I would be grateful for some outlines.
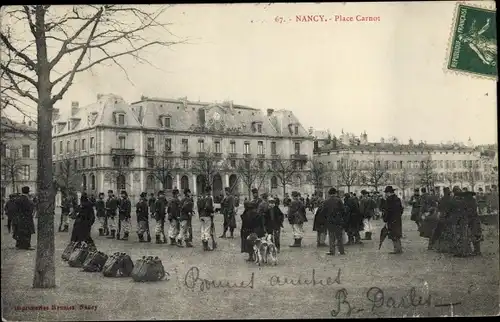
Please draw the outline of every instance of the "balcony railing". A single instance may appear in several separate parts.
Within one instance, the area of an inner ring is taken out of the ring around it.
[[[259,153],[261,154],[257,154],[257,158],[262,159],[263,159],[265,158],[265,154],[263,153]]]
[[[112,148],[111,150],[111,154],[115,155],[124,156],[134,156],[135,154],[135,149],[117,148]]]
[[[233,159],[237,158],[237,153],[230,153],[229,152],[228,157]]]
[[[172,155],[173,153],[173,151],[171,150],[164,150],[164,155]]]
[[[251,158],[252,155],[249,153],[245,153],[244,152],[243,157],[248,159]]]
[[[153,156],[157,153],[152,149],[147,149],[145,152],[146,156]]]
[[[197,152],[198,157],[205,157],[206,156],[206,152]]]
[[[216,158],[221,158],[222,156],[222,152],[213,152],[213,156]]]
[[[188,151],[182,151],[181,154],[183,157],[189,157],[190,156],[190,152]]]
[[[291,155],[291,159],[296,160],[307,160],[307,158],[308,158],[306,154],[300,154],[296,153]]]

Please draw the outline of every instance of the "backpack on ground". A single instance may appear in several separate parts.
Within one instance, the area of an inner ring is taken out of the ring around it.
[[[67,261],[69,260],[69,258],[73,252],[79,245],[81,243],[77,242],[70,242],[66,247],[61,256],[62,260]]]
[[[163,265],[160,259],[156,256],[157,257],[147,256],[149,257],[143,256],[142,258],[136,261],[134,268],[131,274],[132,277],[135,282],[140,282],[157,281],[161,280],[165,277],[166,273]]]
[[[130,256],[125,253],[116,252],[109,257],[104,265],[102,272],[104,276],[109,277],[127,277],[131,274],[134,267],[134,264],[131,259]]]
[[[82,244],[75,248],[73,252],[71,254],[68,260],[68,262],[69,266],[74,267],[82,267],[85,261],[90,253],[90,248],[88,244],[84,243],[82,243]]]
[[[108,255],[104,254],[103,252],[97,251],[92,251],[87,257],[83,265],[83,271],[90,272],[101,272],[108,258]]]

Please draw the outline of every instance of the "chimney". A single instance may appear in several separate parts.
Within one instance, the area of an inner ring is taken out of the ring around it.
[[[272,115],[274,111],[274,109],[267,109],[267,115],[268,117]]]
[[[52,111],[52,120],[55,121],[59,118],[59,109],[57,108],[53,108]]]
[[[79,102],[75,101],[72,101],[71,106],[71,115],[73,116],[78,112],[79,106]]]

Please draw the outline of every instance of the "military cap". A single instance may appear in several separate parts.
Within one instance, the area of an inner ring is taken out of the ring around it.
[[[299,193],[296,191],[292,191],[291,195],[293,196],[291,197],[299,197]]]
[[[127,192],[124,190],[123,190],[119,193],[122,195],[128,196]]]
[[[173,189],[172,193],[175,195],[179,194],[179,190],[177,189]]]
[[[163,189],[162,191],[161,189],[159,192],[158,190],[158,195],[163,195],[164,193]]]
[[[332,187],[332,189],[331,187],[328,191],[328,194],[333,195],[337,193],[337,190],[336,189]]]
[[[362,191],[361,189],[361,194],[364,195],[368,194],[368,191],[363,189]]]
[[[185,188],[184,191],[185,196],[186,194],[191,193],[191,190],[189,188]]]
[[[113,193],[113,190],[109,189],[111,190],[108,190],[108,193]]]
[[[146,192],[142,192],[140,195],[140,197],[145,198],[143,197],[147,197],[147,193]]]
[[[101,192],[100,191],[99,196],[103,196],[104,194],[105,193]]]
[[[252,188],[251,191],[253,193],[258,193],[258,189],[256,188]]]
[[[22,187],[22,190],[21,190],[23,194],[28,194],[30,192],[30,188],[27,186]]]
[[[391,186],[386,186],[385,190],[383,191],[386,193],[391,192],[391,193],[395,192],[395,189]]]
[[[263,198],[268,198],[268,193],[264,192],[261,196]]]

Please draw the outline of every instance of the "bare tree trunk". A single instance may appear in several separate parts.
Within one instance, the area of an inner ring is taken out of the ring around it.
[[[287,183],[283,184],[283,199],[285,197],[286,193],[286,184]]]
[[[48,62],[46,41],[44,28],[45,20],[45,13],[41,6],[37,6],[36,11],[36,23],[38,27],[38,36],[36,40],[38,67],[38,98],[39,100],[37,108],[38,133],[37,150],[38,155],[37,162],[37,182],[38,204],[37,209],[38,217],[36,257],[33,285],[34,288],[55,288],[56,284],[55,278],[54,237],[54,211],[55,197],[52,185],[52,124],[52,114],[53,104],[51,100],[50,70]]]

